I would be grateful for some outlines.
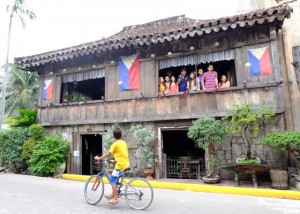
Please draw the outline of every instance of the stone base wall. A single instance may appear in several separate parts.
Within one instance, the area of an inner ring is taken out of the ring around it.
[[[272,168],[277,168],[279,163],[281,166],[281,168],[286,168],[286,162],[287,162],[285,153],[277,153],[273,150],[267,147],[265,147],[259,144],[260,139],[268,133],[285,130],[284,115],[282,114],[277,114],[272,120],[268,122],[265,126],[261,127],[259,134],[257,138],[253,139],[252,150],[252,154],[260,158],[263,162],[268,164]],[[225,144],[220,146],[216,146],[217,155],[221,161],[221,165],[223,165],[235,163],[236,158],[242,155],[246,155],[246,145],[243,141],[242,137],[240,133],[237,133],[231,136],[229,135],[226,137]],[[61,134],[64,138],[68,139],[69,142],[73,142],[74,133],[86,134],[105,133],[105,130],[109,129],[112,124],[102,124],[98,125],[64,126],[47,127],[48,134],[52,135],[57,134]],[[132,166],[140,167],[140,158],[139,151],[131,133],[127,131],[135,124],[131,123],[123,123],[119,124],[123,130],[123,137],[128,145],[130,158]],[[224,179],[233,179],[234,175],[232,172],[223,170],[221,172],[221,177]],[[157,126],[153,123],[144,123],[143,125],[148,127],[153,130],[157,133]],[[164,123],[167,127],[179,122],[177,121],[175,122]],[[249,175],[241,175],[241,179],[250,179]],[[163,166],[158,166],[159,164],[155,167],[157,172]],[[156,144],[156,154],[158,154],[159,149]],[[269,177],[264,174],[262,177]],[[71,152],[72,150],[72,143],[71,144]]]
[[[46,127],[47,133],[50,135],[61,135],[70,142],[71,156],[73,153],[73,148],[74,134],[86,135],[87,134],[104,134],[107,129],[111,128],[113,124],[100,124],[98,125],[84,125],[68,126],[64,126]],[[131,132],[127,131],[133,126],[137,124],[131,123],[121,123],[117,125],[119,125],[123,131],[122,133],[122,137],[126,142],[128,146],[129,152],[129,157],[131,162],[131,166],[134,167],[140,168],[140,154],[136,143],[135,143]],[[155,129],[153,123],[143,123],[142,125],[147,127],[151,129]],[[81,142],[77,142],[75,143],[79,143]]]
[[[269,133],[274,132],[281,131],[285,130],[284,114],[278,114],[271,120],[265,125],[260,128],[259,135],[253,139],[253,143],[251,148],[253,156],[259,157],[262,161],[264,163],[270,166],[270,168],[277,168],[279,167],[285,169],[287,168],[287,157],[286,153],[282,152],[278,152],[268,147],[263,146],[259,143],[261,138]],[[241,133],[237,133],[231,136],[229,134],[224,145],[216,147],[217,155],[221,161],[221,165],[223,165],[235,163],[236,158],[246,154],[246,145],[243,140]],[[232,172],[223,170],[221,172],[221,177],[224,179],[233,179],[234,175]],[[249,175],[241,175],[241,178],[250,179]]]

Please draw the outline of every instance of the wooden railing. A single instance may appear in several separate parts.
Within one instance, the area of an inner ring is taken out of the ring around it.
[[[282,88],[273,85],[269,86],[250,88],[239,88],[237,87],[224,90],[220,90],[216,92],[203,92],[191,93],[185,96],[181,94],[165,96],[161,98],[153,97],[148,97],[140,99],[109,100],[72,105],[59,105],[48,108],[40,108],[39,117],[40,123],[45,126],[60,125],[93,124],[105,123],[124,122],[155,121],[186,119],[192,119],[197,118],[201,115],[216,117],[221,117],[226,115],[230,106],[235,102],[252,102],[255,108],[259,108],[264,101],[267,106],[273,107],[275,113],[282,113],[284,110],[284,102]]]

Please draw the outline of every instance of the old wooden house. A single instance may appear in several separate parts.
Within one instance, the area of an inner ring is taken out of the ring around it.
[[[288,106],[289,100],[287,87],[281,87],[283,82],[287,84],[285,64],[281,61],[284,53],[281,28],[284,20],[290,16],[292,9],[287,4],[238,15],[209,20],[203,20],[191,19],[184,16],[177,16],[138,25],[124,27],[122,31],[101,40],[40,54],[14,59],[17,65],[39,73],[40,77],[40,94],[38,103],[39,113],[38,120],[41,125],[45,126],[50,133],[61,133],[71,141],[71,149],[68,161],[67,173],[88,174],[92,173],[91,162],[91,156],[102,152],[102,135],[112,124],[117,123],[126,131],[134,124],[141,123],[153,129],[156,134],[155,152],[158,160],[155,169],[155,178],[166,177],[179,177],[178,171],[172,171],[173,162],[177,157],[188,156],[193,160],[195,173],[191,173],[190,177],[196,177],[205,167],[203,160],[205,156],[205,151],[200,150],[186,136],[187,130],[193,120],[202,115],[217,117],[225,116],[228,108],[235,100],[239,99],[243,102],[253,102],[254,106],[258,107],[264,102],[273,108],[277,115],[267,129],[278,130],[284,130],[291,121],[292,116]],[[232,87],[210,92],[202,91],[189,93],[186,97],[182,93],[157,97],[159,76],[172,75],[178,77],[182,68],[186,68],[188,72],[194,71],[199,68],[206,70],[208,64],[213,64],[219,78],[224,74],[229,78]],[[120,92],[119,87],[119,66],[118,61],[121,56],[129,56],[135,54],[140,54],[140,90]],[[248,56],[248,49],[267,47],[269,51],[272,71],[271,75],[251,77]],[[231,163],[237,155],[243,153],[245,149],[238,136],[218,149],[218,154],[223,163]],[[262,158],[272,161],[272,157],[257,143],[253,146]],[[125,138],[128,142],[131,156],[135,155],[136,145],[128,134]],[[53,95],[43,97],[43,90],[46,83],[48,88],[53,86]]]

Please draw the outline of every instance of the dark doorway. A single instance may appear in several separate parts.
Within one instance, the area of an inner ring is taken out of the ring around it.
[[[98,155],[102,155],[102,136],[98,134],[90,134],[86,135],[82,135],[82,174],[85,175],[89,175],[98,173],[95,171],[94,162],[93,160],[94,156]]]
[[[166,168],[164,174],[165,172],[165,177],[170,178],[199,178],[205,171],[205,160],[204,162],[205,154],[205,150],[201,149],[191,140],[187,136],[188,130],[171,130],[169,131],[163,131],[162,133],[163,151],[165,160],[164,160]]]
[[[187,130],[174,130],[170,131],[163,131],[163,153],[170,157],[173,157],[188,156],[192,158],[204,158],[205,152],[205,151],[199,148],[192,140],[187,137]]]

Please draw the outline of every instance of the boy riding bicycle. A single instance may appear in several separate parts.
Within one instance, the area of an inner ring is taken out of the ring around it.
[[[111,155],[113,155],[116,162],[116,164],[111,176],[110,183],[112,187],[112,194],[105,197],[109,200],[109,204],[117,204],[118,202],[117,187],[118,179],[123,175],[123,171],[127,168],[129,167],[128,149],[127,145],[125,141],[121,139],[122,137],[122,132],[120,128],[114,128],[113,133],[113,135],[116,140],[112,145],[107,153],[103,154],[101,157],[97,156],[95,156],[94,160],[100,161],[110,156]]]

